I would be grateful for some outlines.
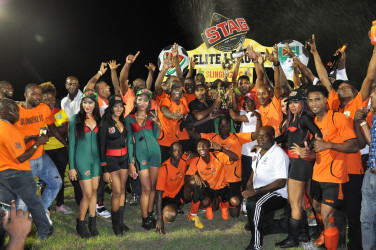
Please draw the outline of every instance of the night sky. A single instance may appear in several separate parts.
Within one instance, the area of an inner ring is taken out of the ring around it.
[[[131,69],[130,79],[147,76],[147,69],[143,66],[149,62],[156,64],[159,53],[167,45],[177,42],[187,50],[192,50],[202,43],[201,32],[209,26],[212,12],[216,12],[230,18],[244,17],[251,29],[247,36],[265,46],[270,46],[283,40],[294,39],[304,43],[314,32],[317,37],[318,49],[324,62],[328,61],[332,53],[344,43],[350,43],[347,52],[348,59],[347,68],[348,76],[360,84],[364,79],[372,50],[367,34],[371,26],[372,20],[376,20],[376,1],[372,0],[359,1],[347,0],[342,1],[306,0],[287,1],[245,0],[218,1],[210,0],[138,1],[84,1],[0,0],[0,79],[10,81],[15,88],[15,99],[23,100],[23,87],[28,83],[40,83],[51,80],[57,88],[59,97],[66,95],[64,84],[67,76],[71,75],[78,76],[82,88],[98,70],[101,62],[114,59],[123,64],[127,55],[141,50],[141,54]],[[110,83],[110,74],[106,73],[104,79]]]

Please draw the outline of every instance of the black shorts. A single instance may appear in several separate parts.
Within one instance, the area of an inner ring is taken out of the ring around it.
[[[121,156],[106,156],[107,170],[109,173],[120,170],[121,169],[127,169],[129,168],[128,163],[128,154]]]
[[[227,201],[235,195],[234,195],[230,186],[226,186],[222,188],[217,190],[212,189],[209,187],[205,187],[197,188],[199,189],[194,191],[199,192],[197,195],[198,200],[202,201],[203,200],[207,197],[214,201],[215,198],[219,198],[221,201],[225,202]],[[196,202],[195,199],[194,202]]]
[[[162,208],[163,208],[168,205],[183,205],[189,202],[184,199],[184,184],[174,198],[168,197],[166,197],[162,198]]]
[[[317,201],[325,204],[336,209],[340,209],[343,205],[343,200],[342,185],[343,184],[339,183],[319,182],[312,180],[311,187],[312,198]]]
[[[292,158],[290,158],[290,166],[289,171],[288,178],[291,179],[299,181],[306,182],[310,179],[312,178],[314,161],[308,161],[300,159]]]
[[[241,181],[237,182],[230,182],[229,185],[231,189],[233,196],[239,197],[242,201],[243,197],[242,199],[241,189],[242,183]]]

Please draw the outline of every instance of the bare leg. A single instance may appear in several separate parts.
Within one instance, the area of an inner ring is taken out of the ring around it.
[[[147,218],[148,216],[148,212],[149,200],[151,189],[151,182],[149,173],[149,169],[144,169],[146,170],[142,170],[138,171],[142,189],[142,191],[140,199],[140,204],[142,216],[142,218]]]
[[[80,203],[79,210],[79,220],[82,221],[84,220],[93,194],[93,184],[92,179],[88,180],[81,180],[79,181],[82,192],[83,197]]]
[[[92,195],[90,200],[89,209],[89,216],[94,217],[95,217],[96,213],[97,195],[97,191],[99,184],[100,177],[93,177],[92,180]]]
[[[288,179],[288,188],[289,202],[291,206],[291,217],[295,219],[296,220],[300,220],[302,215],[302,201],[305,189],[306,183],[304,182],[299,181],[291,179]]]
[[[152,165],[149,169],[150,178],[151,182],[151,189],[149,197],[148,212],[152,212],[154,207],[155,195],[156,189],[156,185],[158,174],[158,167],[152,167]]]

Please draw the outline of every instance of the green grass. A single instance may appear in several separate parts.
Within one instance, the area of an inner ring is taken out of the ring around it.
[[[231,218],[226,221],[222,220],[220,211],[214,212],[214,220],[207,220],[204,211],[200,210],[198,214],[202,220],[205,228],[201,230],[195,228],[192,222],[189,222],[186,215],[190,208],[190,204],[184,206],[185,215],[179,215],[173,223],[165,224],[166,235],[160,235],[152,231],[146,231],[141,226],[141,215],[139,206],[130,207],[128,203],[125,208],[124,221],[126,225],[130,228],[130,232],[121,237],[114,236],[111,226],[111,219],[97,218],[97,226],[100,233],[98,237],[87,239],[80,239],[75,230],[76,220],[78,213],[78,207],[74,202],[73,188],[67,178],[65,178],[65,203],[73,209],[73,214],[67,215],[56,212],[54,203],[51,207],[51,217],[55,230],[55,234],[45,241],[41,242],[35,235],[35,226],[25,244],[25,248],[30,249],[159,249],[245,249],[249,243],[250,239],[250,232],[245,231],[243,228],[246,222],[246,217],[242,215],[237,218]],[[274,243],[285,238],[287,235],[280,234],[264,236],[264,249],[275,249]],[[110,194],[105,194],[106,207],[110,210]],[[304,249],[313,249],[310,244],[304,247]],[[302,247],[295,249],[303,249]]]

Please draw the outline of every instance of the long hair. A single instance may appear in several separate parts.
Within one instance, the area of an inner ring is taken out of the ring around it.
[[[100,126],[102,126],[104,124],[108,124],[108,126],[115,126],[116,123],[115,122],[112,117],[112,116],[114,113],[113,109],[116,104],[117,103],[111,102],[110,102],[108,107],[106,108],[105,112],[102,117],[100,122]],[[123,119],[124,117],[125,108],[123,106],[123,111],[118,119],[122,122],[125,128],[125,120]]]
[[[303,132],[301,128],[300,120],[303,115],[306,115],[312,118],[313,120],[314,116],[308,105],[308,103],[306,99],[302,99],[302,109],[299,114],[298,113],[296,118],[297,120],[297,128],[303,136]],[[289,105],[287,105],[287,115],[286,122],[283,129],[286,134],[289,127],[293,121],[294,116],[291,111],[289,107]],[[301,143],[309,139],[309,133],[308,131]]]
[[[86,114],[85,110],[83,108],[83,100],[82,98],[80,105],[80,111],[77,113],[76,118],[76,129],[79,140],[80,139],[84,140],[85,138],[84,125],[85,127]],[[95,106],[93,112],[93,116],[98,126],[101,119],[99,109],[99,105],[97,101],[95,101]]]

